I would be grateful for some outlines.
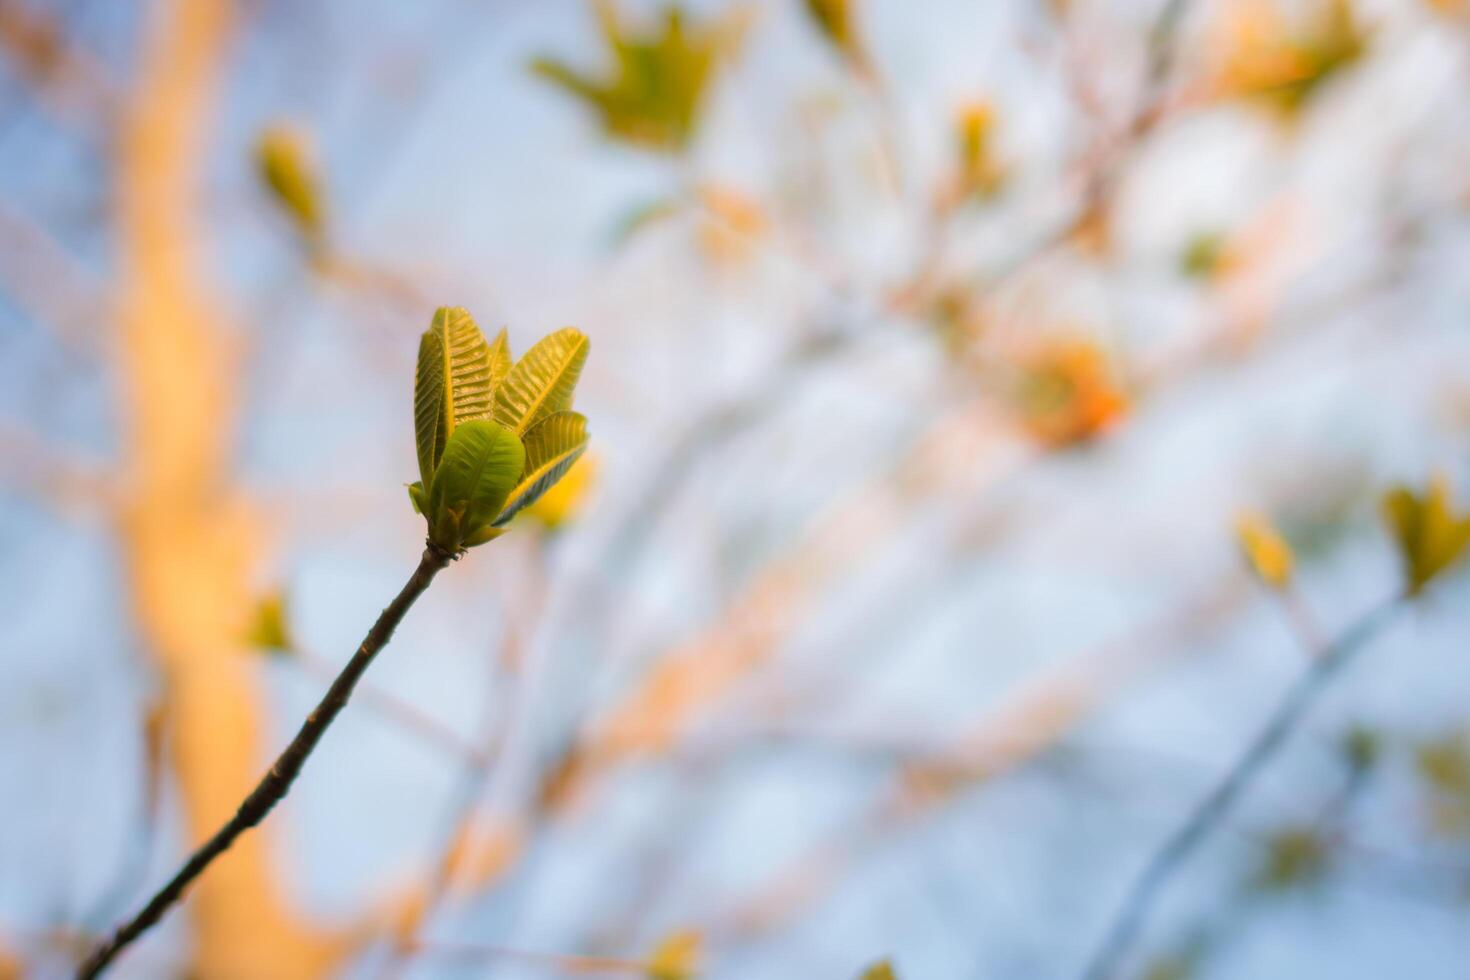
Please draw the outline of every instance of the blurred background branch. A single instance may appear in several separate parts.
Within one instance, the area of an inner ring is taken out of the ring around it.
[[[1470,425],[1463,286],[1470,198],[1470,9],[1457,0],[1016,0],[912,5],[882,0],[628,0],[542,5],[20,0],[0,4],[0,645],[9,674],[1,689],[0,972],[57,973],[225,815],[315,696],[421,536],[405,498],[412,343],[438,304],[464,304],[517,343],[573,323],[594,341],[584,387],[595,438],[565,495],[513,527],[497,568],[463,566],[410,625],[277,825],[223,860],[181,920],[136,950],[135,974],[232,979],[334,976],[857,976],[887,959],[895,976],[1068,976],[1123,909],[1113,977],[1460,975],[1470,779],[1458,541]],[[1357,612],[1400,586],[1419,591],[1414,614],[1374,638],[1374,671],[1337,671]],[[1255,726],[1295,684],[1313,692],[1260,751]],[[1182,837],[1133,895],[1138,858]]]

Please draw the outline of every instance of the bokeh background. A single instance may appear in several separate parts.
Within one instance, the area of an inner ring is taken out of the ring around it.
[[[1403,550],[1379,514],[1388,487],[1470,486],[1470,5],[1454,0],[743,0],[670,9],[644,3],[5,0],[0,28],[0,976],[60,976],[236,806],[414,566],[424,534],[403,487],[416,476],[410,410],[416,340],[437,305],[462,305],[519,350],[568,323],[593,341],[578,397],[594,446],[554,499],[442,575],[377,663],[286,802],[115,968],[117,977],[856,977],[886,958],[904,979],[1084,977],[1145,866],[1227,773],[1299,678],[1404,586]],[[1146,904],[1141,927],[1103,975],[1128,978],[1470,976],[1470,606],[1453,568],[1412,601],[1369,620],[1363,642]]]

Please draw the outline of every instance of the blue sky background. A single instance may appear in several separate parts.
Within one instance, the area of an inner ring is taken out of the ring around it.
[[[516,350],[567,323],[593,338],[578,405],[591,421],[600,475],[586,514],[550,546],[548,612],[532,636],[518,722],[486,807],[517,813],[550,753],[648,669],[719,617],[750,581],[876,485],[881,491],[868,541],[811,573],[812,593],[767,665],[701,718],[688,737],[746,747],[637,760],[614,769],[571,816],[551,824],[503,887],[448,909],[432,936],[526,949],[589,953],[610,921],[632,923],[605,951],[638,957],[673,929],[704,928],[879,797],[892,765],[826,744],[862,733],[942,747],[1033,678],[1116,645],[1147,650],[1146,626],[1241,574],[1231,525],[1245,507],[1288,518],[1340,504],[1327,546],[1302,554],[1301,595],[1330,636],[1397,587],[1397,561],[1374,513],[1379,488],[1438,470],[1470,489],[1470,226],[1470,29],[1409,0],[1359,3],[1377,30],[1369,56],[1319,95],[1293,128],[1238,103],[1190,112],[1151,137],[1122,171],[1111,253],[1101,259],[1064,251],[1030,267],[994,299],[1010,331],[1074,324],[1139,365],[1205,334],[1225,300],[1178,273],[1178,256],[1196,234],[1243,229],[1272,207],[1289,214],[1262,275],[1275,302],[1255,343],[1170,376],[1097,445],[1045,456],[982,410],[947,478],[911,497],[886,490],[886,472],[918,433],[972,396],[932,335],[880,306],[921,252],[920,216],[946,166],[953,115],[966,100],[991,99],[1014,180],[1001,200],[960,220],[952,262],[984,277],[1076,203],[1073,164],[1096,118],[1069,98],[1067,66],[1089,65],[1109,113],[1126,106],[1156,3],[1077,3],[1065,43],[1036,3],[878,0],[860,6],[889,94],[888,117],[847,77],[792,3],[759,3],[739,58],[718,78],[698,140],[682,164],[608,143],[580,107],[527,72],[537,53],[588,64],[600,56],[589,9],[573,2],[253,4],[237,25],[211,149],[209,270],[244,350],[236,472],[269,517],[259,588],[284,587],[302,647],[341,662],[412,565],[423,533],[401,487],[415,475],[409,412],[415,343],[432,310],[316,281],[251,173],[251,145],[262,127],[285,119],[311,135],[325,178],[335,240],[347,253],[510,332]],[[906,979],[1073,977],[1147,854],[1224,770],[1305,662],[1277,606],[1257,588],[1217,624],[1170,644],[1048,753],[870,841],[796,918],[747,942],[710,945],[710,977],[846,977],[889,955]],[[1460,978],[1470,974],[1470,906],[1434,876],[1470,870],[1465,843],[1427,838],[1411,747],[1467,723],[1469,614],[1463,574],[1376,638],[1233,816],[1168,889],[1141,944],[1139,964],[1209,921],[1229,924],[1202,977]],[[18,432],[94,468],[120,453],[107,310],[81,310],[69,349],[8,279],[0,285],[0,665],[0,933],[31,934],[80,914],[129,844],[140,770],[135,708],[151,686],[110,524],[92,508],[38,501],[30,483],[43,463]],[[357,706],[347,712],[269,828],[290,893],[309,914],[341,921],[426,865],[457,776],[454,760]],[[467,735],[477,727],[509,603],[526,592],[527,530],[455,565],[407,621],[371,678]],[[29,105],[16,77],[5,76],[0,168],[2,207],[47,231],[83,283],[105,296],[112,275],[106,155]],[[1391,861],[1349,854],[1321,890],[1233,903],[1267,832],[1329,811],[1342,775],[1334,744],[1350,723],[1382,728],[1387,761],[1350,816],[1351,835]],[[699,456],[632,568],[606,564],[610,540],[690,417],[755,392],[794,338],[817,323],[851,333],[845,353],[799,375],[756,424]],[[612,233],[633,209],[676,192],[690,174],[762,201],[778,230],[738,263],[711,263],[687,217],[656,223],[619,248]],[[129,4],[72,3],[75,34],[118,81],[128,77],[138,16]],[[280,743],[315,702],[323,682],[282,663],[261,662],[258,681]],[[1185,25],[1180,74],[1201,70],[1223,3],[1201,3]],[[905,185],[895,196],[876,185],[875,125],[886,118],[901,152]],[[844,272],[837,291],[779,239],[794,228]],[[181,852],[177,818],[166,816],[150,881],[160,880]],[[806,742],[745,745],[739,734],[766,727],[816,733]],[[664,845],[671,855],[665,886],[645,897],[635,887]],[[486,967],[422,961],[415,976],[481,976]],[[178,956],[183,930],[174,920],[151,943],[164,962]],[[493,976],[556,976],[533,966],[495,963]],[[818,201],[794,177],[806,166],[820,174]],[[117,976],[156,976],[142,958]],[[819,141],[800,120],[826,118]],[[23,242],[4,261],[25,270]]]

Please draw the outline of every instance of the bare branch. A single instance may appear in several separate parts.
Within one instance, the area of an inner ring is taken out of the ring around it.
[[[1114,975],[1146,920],[1155,899],[1175,873],[1212,831],[1228,818],[1232,807],[1270,760],[1274,757],[1330,684],[1379,631],[1405,607],[1401,596],[1396,596],[1365,613],[1315,659],[1288,690],[1263,727],[1235,763],[1147,862],[1082,975],[1085,980],[1107,980]]]

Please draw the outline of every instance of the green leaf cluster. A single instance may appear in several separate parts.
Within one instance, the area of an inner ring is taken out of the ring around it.
[[[461,308],[439,308],[421,339],[415,383],[414,416],[420,479],[408,488],[413,508],[426,517],[430,543],[454,554],[499,536],[510,519],[552,487],[585,450],[589,439],[585,417],[570,410],[576,385],[588,352],[588,338],[570,327],[544,337],[518,361],[513,361],[504,329],[488,343],[468,312]]]
[[[1383,498],[1382,505],[1386,521],[1398,547],[1405,573],[1408,595],[1417,595],[1434,579],[1465,556],[1470,545],[1470,515],[1454,510],[1447,482],[1437,477],[1423,495],[1402,486],[1390,490]]]
[[[675,5],[666,9],[658,26],[638,31],[630,30],[621,22],[611,0],[595,0],[602,37],[613,59],[610,71],[589,74],[552,57],[541,57],[532,62],[532,71],[581,100],[598,115],[607,136],[656,150],[679,151],[688,144],[698,125],[700,110],[721,56],[734,45],[739,33],[731,23],[696,25],[687,23],[683,11]]]

